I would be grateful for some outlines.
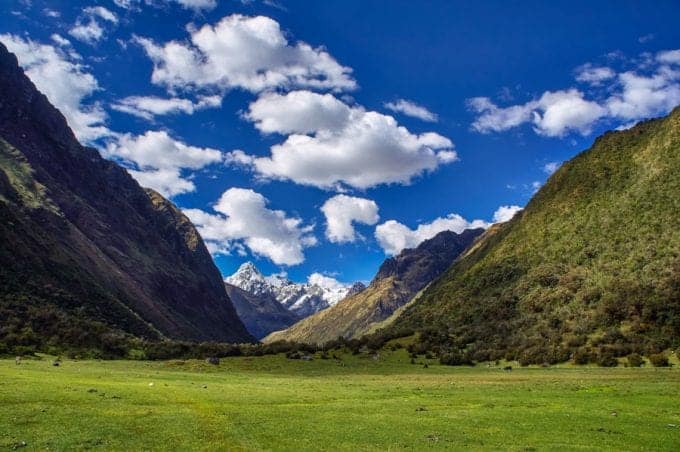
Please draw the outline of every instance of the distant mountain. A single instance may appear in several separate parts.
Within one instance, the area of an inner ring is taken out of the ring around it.
[[[336,304],[345,297],[350,290],[351,286],[323,287],[317,284],[305,284],[295,283],[280,275],[273,275],[265,277],[255,266],[251,261],[241,265],[235,273],[224,280],[228,284],[238,287],[256,296],[263,296],[272,297],[282,305],[300,318],[306,317]]]
[[[284,329],[302,319],[278,302],[271,293],[261,293],[257,295],[225,282],[226,289],[239,317],[246,327],[249,332],[259,340],[273,331]]]
[[[450,231],[441,232],[434,237],[421,243],[417,248],[403,250],[398,256],[392,257],[384,261],[375,277],[368,287],[346,298],[334,306],[309,317],[284,330],[273,333],[265,338],[265,342],[284,340],[308,343],[324,343],[342,336],[346,338],[358,337],[370,331],[373,325],[385,319],[410,300],[422,289],[445,271],[458,256],[482,233],[484,229],[464,230],[460,235]]]
[[[655,353],[680,346],[680,106],[667,117],[643,122],[625,131],[609,132],[596,139],[592,147],[566,163],[554,173],[523,210],[510,221],[491,230],[394,321],[384,334],[392,336],[420,331],[419,337],[425,348],[435,348],[469,360],[519,359],[523,363],[554,363],[572,358],[578,362],[597,361],[606,365],[617,362],[613,358],[633,353]]]
[[[80,145],[62,116],[35,87],[19,67],[15,56],[0,45],[0,343],[41,348],[50,346],[97,349],[105,353],[116,337],[128,335],[154,340],[169,339],[236,342],[254,341],[238,318],[228,297],[219,273],[201,238],[189,220],[170,202],[157,193],[145,190],[121,167],[100,157],[98,151]]]

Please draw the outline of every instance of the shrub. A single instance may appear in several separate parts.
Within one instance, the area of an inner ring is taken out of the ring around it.
[[[669,365],[668,357],[663,353],[655,353],[657,354],[652,354],[648,357],[651,363],[654,367],[668,367]]]
[[[579,348],[573,353],[572,357],[573,363],[579,365],[583,365],[587,364],[592,361],[592,354],[589,349],[583,348]]]
[[[473,363],[463,354],[458,351],[454,351],[450,352],[441,354],[439,360],[442,365],[456,366],[465,365],[469,365]]]
[[[636,353],[631,353],[627,358],[628,365],[631,367],[639,367],[643,365],[644,364],[644,360],[643,359],[640,355]]]
[[[599,351],[597,358],[597,365],[604,367],[615,367],[618,365],[618,361],[612,352],[606,349]]]

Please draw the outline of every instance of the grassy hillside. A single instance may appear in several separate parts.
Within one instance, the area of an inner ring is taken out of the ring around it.
[[[386,259],[379,269],[375,277],[367,288],[342,300],[338,304],[304,319],[285,330],[272,333],[264,339],[265,344],[281,340],[308,343],[325,343],[341,337],[348,339],[362,336],[372,330],[376,325],[389,317],[408,302],[424,287],[443,272],[483,231],[483,229],[470,229],[458,234],[451,231],[444,231],[425,241],[415,248],[403,250],[399,255]]]
[[[627,131],[610,132],[597,139],[591,148],[564,164],[537,193],[521,214],[485,235],[474,248],[458,261],[387,329],[388,334],[398,335],[400,331],[420,330],[422,345],[477,361],[506,357],[527,363],[560,362],[571,358],[579,362],[598,361],[606,365],[613,356],[623,356],[633,352],[650,354],[680,345],[680,107],[667,117],[641,123]]]
[[[98,448],[109,450],[407,450],[419,449],[586,450],[676,450],[680,440],[680,381],[677,369],[525,368],[506,372],[497,367],[454,368],[429,362],[429,368],[410,364],[406,351],[383,352],[377,362],[368,355],[339,354],[340,360],[289,361],[282,356],[225,359],[218,367],[199,361],[142,362],[120,361],[66,361],[54,368],[50,360],[28,361],[0,360],[0,448],[8,450],[25,444],[28,450],[80,450]]]

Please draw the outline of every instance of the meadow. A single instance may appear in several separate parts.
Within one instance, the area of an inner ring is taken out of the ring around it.
[[[292,360],[282,355],[226,358],[218,366],[196,360],[180,361],[127,361],[63,360],[57,368],[50,357],[23,360],[18,366],[13,358],[0,360],[0,449],[38,450],[382,450],[463,449],[544,450],[680,450],[680,371],[676,368],[610,368],[562,366],[503,369],[505,363],[472,367],[448,367],[420,357],[413,365],[404,349],[375,356],[343,354],[336,359]]]

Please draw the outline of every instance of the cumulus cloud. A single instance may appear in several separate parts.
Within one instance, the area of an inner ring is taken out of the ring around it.
[[[252,158],[252,167],[263,178],[290,180],[300,184],[329,189],[345,185],[362,189],[386,183],[408,183],[416,176],[458,159],[452,142],[447,138],[432,132],[416,135],[399,125],[393,117],[364,109],[359,106],[348,106],[330,94],[320,94],[307,91],[295,91],[285,94],[265,94],[252,104],[245,117],[254,122],[256,127],[266,133],[290,134],[283,143],[271,147],[271,156]]]
[[[323,130],[328,131],[340,129],[345,126],[350,119],[351,108],[331,94],[319,94],[304,90],[289,92],[285,95],[274,93],[265,93],[249,106],[249,111],[243,116],[254,123],[255,127],[263,133],[278,133],[282,134],[299,133],[305,134]]]
[[[151,188],[168,198],[181,194],[195,191],[197,186],[188,178],[182,176],[180,168],[173,168],[151,169],[141,171],[127,168],[127,170],[130,174],[141,186]]]
[[[507,205],[505,206],[500,206],[494,213],[493,218],[493,222],[496,223],[505,222],[511,220],[515,215],[515,214],[523,209],[522,207],[515,205]]]
[[[227,253],[241,245],[245,245],[252,254],[266,257],[280,265],[297,265],[304,261],[304,249],[317,243],[313,233],[313,225],[304,225],[300,218],[290,217],[283,211],[267,208],[267,198],[252,190],[240,188],[232,188],[225,191],[213,208],[216,214],[212,214],[198,209],[185,209],[185,213],[197,227],[202,237],[209,245],[210,249],[217,253]]]
[[[543,93],[540,98],[521,104],[500,107],[487,97],[478,97],[467,100],[469,107],[477,115],[472,124],[472,129],[482,133],[505,131],[528,123],[532,124],[535,132],[543,136],[559,137],[575,132],[585,135],[589,134],[596,123],[602,120],[618,123],[618,128],[627,127],[639,120],[666,113],[680,103],[680,50],[666,50],[653,55],[645,54],[635,64],[635,69],[617,72],[609,67],[586,64],[576,69],[576,80],[589,85],[587,94],[574,88]]]
[[[312,285],[316,285],[323,288],[331,290],[337,290],[345,288],[347,285],[340,282],[336,279],[332,277],[316,272],[308,275],[308,284]]]
[[[502,108],[496,105],[488,98],[474,98],[469,101],[469,106],[479,115],[472,125],[473,129],[481,133],[505,131],[527,122],[533,123],[535,132],[541,135],[553,137],[560,137],[570,132],[578,132],[583,135],[589,134],[594,123],[606,114],[606,109],[595,102],[584,99],[584,95],[581,91],[574,89],[563,91],[545,92],[540,99],[523,104]]]
[[[114,25],[118,23],[118,19],[116,15],[105,7],[100,6],[84,7],[82,14],[78,18],[74,26],[69,30],[69,34],[80,41],[90,44],[94,44],[103,38],[105,33],[103,22],[107,22]]]
[[[189,99],[179,98],[164,98],[153,96],[131,96],[120,100],[112,105],[112,109],[122,112],[130,114],[149,120],[153,119],[154,116],[183,113],[188,114],[192,114],[196,111],[208,108],[220,107],[222,99],[221,96],[207,96],[201,97],[195,102]]]
[[[208,148],[202,148],[188,145],[172,138],[164,131],[148,131],[142,135],[122,134],[115,140],[110,142],[102,152],[106,157],[117,159],[125,165],[132,176],[136,178],[141,185],[152,188],[164,195],[170,197],[179,194],[194,191],[195,187],[189,176],[182,177],[182,170],[197,170],[223,160],[223,155],[219,150]]]
[[[640,75],[631,71],[619,74],[618,79],[621,90],[613,95],[605,102],[612,116],[628,121],[636,120],[653,116],[669,111],[680,103],[680,70],[665,67],[658,72],[650,76]]]
[[[56,106],[66,118],[69,125],[79,140],[90,143],[99,138],[111,135],[110,130],[104,125],[107,116],[104,110],[96,103],[84,103],[93,93],[99,89],[97,81],[94,76],[86,71],[86,67],[80,63],[81,57],[71,50],[67,52],[62,48],[40,43],[11,34],[1,34],[0,39],[7,47],[13,53],[17,56],[19,63],[27,75],[42,93],[46,95],[52,104]],[[58,41],[60,46],[64,44]]]
[[[675,49],[677,50],[662,51],[657,54],[656,58],[658,62],[665,64],[680,64],[680,49]]]
[[[427,122],[438,122],[438,116],[430,111],[426,108],[411,101],[403,99],[399,99],[393,102],[389,102],[384,104],[387,109],[395,112],[404,114],[404,115],[420,119]]]
[[[299,87],[340,90],[352,89],[357,86],[351,76],[351,69],[341,65],[323,48],[314,48],[305,42],[289,43],[277,21],[263,16],[251,17],[235,14],[224,18],[215,25],[206,25],[190,32],[189,42],[171,41],[160,45],[147,38],[136,38],[154,64],[151,82],[172,89],[203,89],[224,91],[233,88],[239,88],[254,92],[275,88],[294,88]]]
[[[326,219],[326,236],[328,240],[334,243],[354,242],[358,237],[354,227],[354,223],[359,223],[369,225],[375,224],[379,219],[377,204],[372,200],[340,194],[329,199],[322,205],[321,209]]]
[[[391,255],[399,254],[403,249],[416,247],[422,242],[433,237],[439,233],[447,230],[459,233],[467,229],[474,228],[486,228],[491,224],[482,220],[477,220],[469,221],[457,214],[450,214],[445,217],[439,217],[429,223],[420,224],[415,230],[409,228],[403,224],[393,220],[387,221],[377,226],[375,230],[375,236],[379,244],[386,254]]]
[[[594,85],[599,85],[606,81],[615,77],[616,73],[611,68],[602,66],[595,66],[590,63],[580,66],[576,71],[576,80],[580,82],[587,83]]]

